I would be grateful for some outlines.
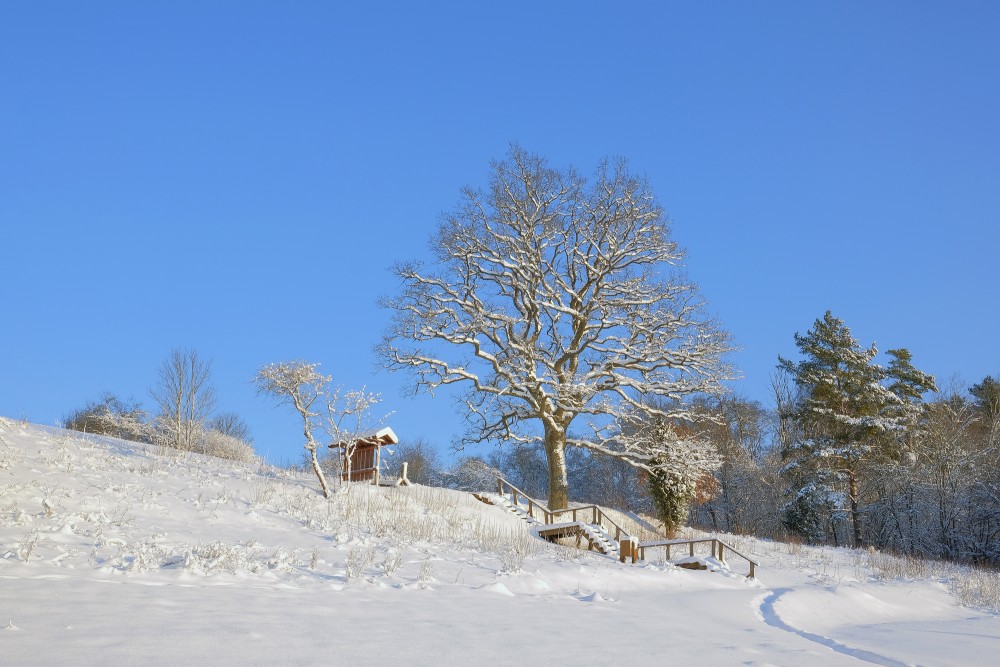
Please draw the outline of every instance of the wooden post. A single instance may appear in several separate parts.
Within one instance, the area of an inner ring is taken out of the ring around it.
[[[499,477],[497,480],[498,495],[502,495],[504,494],[503,487],[503,482]]]
[[[670,557],[671,545],[667,544],[666,546],[665,544],[665,560],[669,561]]]
[[[619,542],[620,563],[624,563],[629,555],[631,555],[632,544],[630,540],[626,539]]]
[[[755,563],[752,561],[750,561],[750,572],[748,576],[750,578],[755,578]]]
[[[533,518],[533,501],[529,497],[528,502],[528,515]]]
[[[689,543],[689,555],[694,558],[694,553],[695,549],[693,540]]]
[[[592,523],[594,524],[598,524],[598,511],[596,505],[592,508],[593,512],[592,513],[593,519]]]

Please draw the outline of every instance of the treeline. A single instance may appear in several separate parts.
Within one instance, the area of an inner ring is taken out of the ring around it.
[[[868,546],[914,556],[1000,566],[1000,382],[989,376],[968,387],[937,388],[934,379],[915,368],[906,349],[890,350],[887,366],[876,364],[877,349],[859,345],[844,323],[827,312],[806,335],[796,335],[800,361],[781,360],[773,382],[776,410],[734,395],[693,400],[687,407],[700,418],[673,424],[674,436],[711,443],[720,458],[714,471],[696,480],[681,506],[688,525],[710,530],[842,546]],[[433,448],[420,441],[398,446],[394,462],[408,461],[411,480],[456,488],[488,488],[497,472],[531,496],[546,498],[549,470],[542,445],[503,446],[488,456],[465,458],[450,466],[442,465]],[[657,507],[655,476],[609,456],[580,448],[570,448],[566,460],[572,501],[597,503],[622,510],[662,516],[662,507]]]
[[[780,359],[773,384],[775,409],[735,395],[699,397],[657,412],[688,415],[669,422],[659,420],[619,432],[619,438],[655,438],[664,441],[653,450],[678,458],[642,468],[591,448],[568,447],[565,457],[570,499],[659,517],[668,535],[685,523],[709,530],[836,545],[868,546],[914,556],[1000,565],[1000,384],[991,375],[970,386],[940,389],[932,377],[918,369],[906,348],[887,350],[888,364],[877,364],[878,349],[860,345],[842,321],[827,312],[806,334],[794,336],[800,359]],[[107,394],[66,415],[65,427],[243,461],[256,461],[248,427],[236,413],[217,412],[210,364],[191,350],[174,350],[161,366],[150,392],[156,411],[148,413],[139,402]],[[407,462],[409,479],[415,483],[469,490],[492,489],[498,473],[533,497],[548,498],[551,467],[543,444],[502,446],[485,457],[466,457],[444,464],[436,447],[418,440],[400,443],[386,460],[387,474],[399,474],[402,461]],[[369,413],[379,401],[377,394],[336,389],[311,363],[293,362],[265,366],[258,375],[258,390],[296,408],[308,433],[332,442],[353,442],[381,421]],[[344,460],[308,437],[306,462],[325,486],[324,472],[340,472]],[[281,379],[280,392],[260,379]],[[695,465],[682,459],[699,452],[702,459]]]
[[[236,412],[216,412],[216,395],[212,381],[211,362],[203,358],[194,350],[174,349],[158,369],[156,380],[150,388],[150,395],[155,405],[154,412],[149,412],[135,399],[124,399],[109,391],[67,414],[62,421],[65,428],[82,432],[106,435],[136,442],[146,443],[249,463],[259,460],[253,449],[250,428]]]

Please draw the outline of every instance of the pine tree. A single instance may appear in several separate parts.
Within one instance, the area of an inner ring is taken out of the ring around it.
[[[991,376],[986,376],[981,382],[970,387],[969,392],[974,398],[978,422],[978,429],[982,434],[989,446],[993,446],[1000,441],[1000,383]]]
[[[799,485],[795,500],[789,507],[789,517],[810,517],[805,521],[792,522],[811,538],[815,537],[816,520],[803,509],[803,502],[847,510],[851,521],[854,545],[862,546],[862,528],[860,502],[860,478],[867,463],[901,460],[907,446],[907,434],[919,418],[922,393],[935,389],[933,378],[912,366],[910,351],[902,349],[889,350],[892,360],[886,369],[873,362],[879,352],[874,344],[865,348],[855,339],[844,322],[828,312],[805,335],[795,334],[795,343],[804,359],[796,363],[779,357],[779,368],[790,374],[798,390],[798,396],[788,416],[796,422],[796,438],[785,447],[785,475]]]

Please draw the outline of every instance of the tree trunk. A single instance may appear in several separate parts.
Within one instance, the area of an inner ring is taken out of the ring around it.
[[[565,455],[566,440],[565,431],[546,425],[544,442],[549,471],[549,485],[548,506],[551,510],[568,508],[568,484]]]
[[[862,545],[861,530],[861,520],[858,502],[858,487],[856,474],[852,471],[848,472],[849,482],[849,491],[851,507],[854,546],[859,549]]]
[[[330,498],[331,493],[320,464],[318,460],[316,448],[314,446],[309,449],[311,456],[311,461],[312,467],[321,485],[324,497],[326,498]]]

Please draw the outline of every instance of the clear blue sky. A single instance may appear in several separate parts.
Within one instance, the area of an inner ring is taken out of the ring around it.
[[[917,366],[945,379],[957,373],[969,382],[1000,373],[997,256],[1000,249],[1000,2],[691,2],[317,3],[175,2],[6,2],[0,11],[0,412],[50,424],[106,389],[146,401],[158,365],[172,347],[188,346],[213,359],[220,406],[245,415],[261,452],[280,462],[299,460],[300,436],[292,416],[256,397],[248,381],[264,363],[294,358],[317,361],[343,385],[381,391],[396,432],[444,446],[460,426],[447,395],[404,399],[398,391],[405,378],[379,371],[371,349],[388,319],[374,301],[396,287],[387,269],[394,261],[422,257],[440,213],[456,204],[461,186],[486,184],[489,159],[503,156],[510,141],[588,173],[604,155],[623,155],[649,180],[674,222],[675,239],[688,249],[688,273],[700,284],[713,312],[743,348],[733,359],[746,376],[735,389],[764,402],[777,355],[795,356],[792,336],[831,308],[864,343],[911,348]]]

